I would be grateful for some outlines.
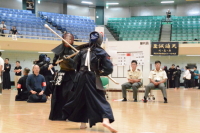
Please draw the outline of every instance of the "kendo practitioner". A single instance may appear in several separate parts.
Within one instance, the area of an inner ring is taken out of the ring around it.
[[[46,84],[45,79],[43,75],[39,74],[40,68],[38,65],[34,65],[33,68],[33,74],[30,74],[27,78],[26,82],[26,86],[29,92],[30,92],[29,95],[27,102],[33,103],[38,102],[45,102],[47,101],[46,96],[44,93],[46,86]]]
[[[173,63],[170,69],[169,67],[168,73],[169,75],[169,88],[174,88],[175,87],[174,84],[175,83],[173,78],[173,74],[176,70],[175,65]]]
[[[40,68],[40,74],[44,76],[46,83],[46,88],[44,92],[44,93],[47,97],[48,99],[48,95],[49,97],[51,93],[52,95],[52,85],[50,81],[52,81],[54,78],[55,70],[53,66],[50,71],[49,68],[48,70],[50,63],[50,58],[46,56],[48,55],[44,54],[40,54],[39,56],[39,60],[34,62],[36,63],[34,64],[37,64]]]
[[[74,60],[77,65],[77,69],[76,67],[77,73],[75,79],[75,86],[73,95],[67,103],[63,108],[63,120],[69,119],[67,120],[75,122],[80,122],[81,124],[80,128],[83,129],[87,128],[85,123],[89,122],[90,127],[94,126],[96,123],[101,122],[104,124],[102,125],[106,127],[112,132],[118,132],[113,128],[112,128],[110,123],[114,122],[114,118],[110,104],[106,100],[103,86],[99,76],[106,76],[112,73],[113,69],[113,66],[108,55],[105,50],[100,47],[102,43],[102,35],[95,31],[90,34],[90,41],[87,45],[89,46],[83,49],[75,56]]]
[[[63,41],[62,44],[61,44],[52,50],[52,51],[55,54],[52,65],[50,65],[49,69],[58,64],[59,64],[60,68],[60,70],[57,74],[57,76],[55,79],[54,91],[52,94],[51,105],[51,109],[49,117],[50,120],[63,120],[62,117],[62,109],[71,95],[72,93],[72,91],[71,91],[74,85],[74,83],[73,81],[75,77],[75,64],[72,58],[66,59],[66,57],[76,52],[72,49],[72,48],[68,46],[68,44]],[[62,35],[63,39],[73,46],[74,41],[74,37],[73,35],[69,33],[66,33]],[[62,61],[60,62],[60,60],[64,60]],[[57,62],[58,60],[60,63]]]
[[[9,58],[5,58],[4,68],[3,75],[3,89],[9,89],[7,90],[11,89],[10,73],[11,65],[10,63],[9,65]]]
[[[175,88],[173,89],[179,89],[180,87],[180,83],[181,71],[178,65],[176,66],[176,70],[173,74],[174,82]]]
[[[164,66],[163,69],[166,73],[167,77],[166,82],[164,83],[166,88],[168,89],[169,87],[169,82],[168,78],[169,76],[167,66]]]
[[[18,93],[15,98],[15,101],[27,101],[29,95],[29,91],[27,89],[26,84],[26,80],[30,71],[30,69],[28,68],[24,68],[23,73],[24,76],[20,78],[17,85]]]

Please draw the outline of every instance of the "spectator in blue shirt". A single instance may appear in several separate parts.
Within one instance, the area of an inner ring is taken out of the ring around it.
[[[198,84],[199,75],[199,71],[197,70],[197,66],[194,66],[194,73],[195,77],[194,75],[195,83],[195,87],[196,87],[200,86]]]
[[[30,93],[29,97],[27,102],[46,102],[47,98],[46,100],[46,95],[44,93],[46,86],[46,82],[44,76],[43,76],[39,74],[40,70],[39,66],[38,65],[34,65],[33,68],[33,72],[34,74],[29,75],[26,82],[26,86],[28,90]]]

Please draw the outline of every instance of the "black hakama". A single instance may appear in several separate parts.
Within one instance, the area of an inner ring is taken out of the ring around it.
[[[69,121],[86,123],[89,122],[90,127],[94,126],[95,124],[99,122],[103,122],[103,118],[108,118],[110,122],[110,123],[114,122],[114,118],[110,104],[107,102],[103,88],[100,78],[101,75],[104,76],[109,75],[113,70],[113,66],[109,59],[109,55],[101,48],[95,48],[90,50],[91,58],[89,59],[91,63],[91,71],[88,71],[88,67],[84,65],[87,57],[87,50],[80,51],[78,55],[74,59],[77,64],[77,71],[78,71],[76,75],[75,80],[74,92],[72,97],[63,108],[63,117],[61,117],[65,120],[68,119]],[[100,74],[99,72],[101,71],[102,70],[104,71]]]
[[[96,123],[104,121],[103,120],[103,118],[108,118],[111,124],[114,120],[114,117],[109,103],[106,100],[104,91],[96,89],[96,82],[95,75],[93,72],[85,71],[79,71],[76,77],[77,82],[74,84],[76,84],[75,91],[73,96],[63,108],[63,118],[64,120],[68,119],[70,121],[77,122],[81,122],[85,123],[89,122],[90,126],[91,127],[95,125]]]
[[[5,62],[4,66],[3,79],[3,89],[11,89],[11,85],[10,74],[11,65],[10,64],[6,64]]]
[[[74,80],[75,75],[75,71],[74,70],[70,71],[64,71],[60,70],[62,71],[58,72],[58,76],[56,80],[55,84],[60,81],[61,82],[60,85],[55,85],[54,92],[52,94],[51,105],[51,109],[49,117],[50,120],[63,120],[62,117],[62,110],[63,106],[64,106],[71,96],[72,95],[72,91],[74,84],[73,80]],[[64,74],[62,78],[62,75],[60,78],[60,73]]]
[[[49,82],[54,80],[54,76],[52,75],[44,75],[46,83],[46,88],[44,92],[44,94],[47,96],[51,96],[49,95],[53,93],[53,86],[51,82]]]

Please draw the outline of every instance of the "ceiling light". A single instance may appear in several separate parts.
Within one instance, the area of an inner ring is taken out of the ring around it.
[[[174,1],[161,1],[161,3],[174,3]]]
[[[106,3],[106,5],[118,5],[120,3]]]
[[[84,1],[80,2],[82,3],[89,4],[94,4],[92,2]]]

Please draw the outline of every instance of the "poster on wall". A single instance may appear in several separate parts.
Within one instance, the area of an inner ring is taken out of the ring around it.
[[[166,56],[177,56],[178,54],[179,46],[179,42],[152,42],[151,49],[151,54],[153,55],[164,56],[168,55]]]
[[[118,61],[117,65],[120,66],[125,66],[126,64],[126,53],[118,53]]]
[[[144,55],[142,51],[137,51],[139,52],[135,52],[123,53],[119,53],[117,54],[118,58],[117,56],[118,61],[117,65],[119,66],[123,66],[130,65],[130,64],[132,60],[136,60],[139,66],[140,65],[144,65]]]
[[[111,58],[117,58],[117,47],[115,46],[109,46],[108,49],[108,51],[107,51]]]
[[[132,57],[131,55],[132,59],[132,60],[136,60],[139,66],[140,65],[144,65],[144,55],[142,51],[141,52],[133,53]]]
[[[35,8],[35,0],[26,0],[26,9],[29,10],[34,10]]]

